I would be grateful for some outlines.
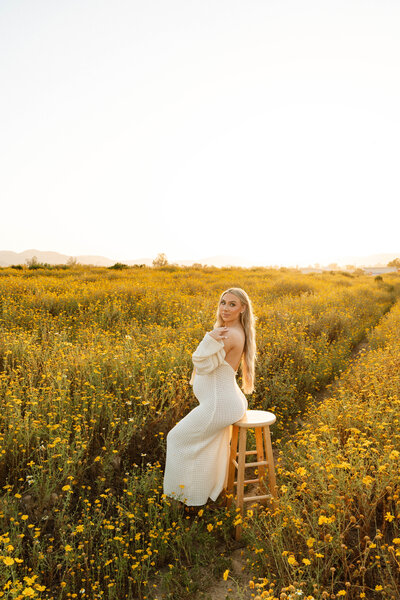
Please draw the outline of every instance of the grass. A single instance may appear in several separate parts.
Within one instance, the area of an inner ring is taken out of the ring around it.
[[[339,274],[302,275],[296,272],[256,269],[131,269],[115,270],[75,267],[70,269],[0,270],[0,479],[3,492],[0,502],[0,577],[2,598],[96,598],[190,599],[228,568],[235,514],[210,504],[198,513],[175,506],[161,494],[166,432],[197,403],[188,384],[191,370],[191,354],[206,330],[212,329],[216,302],[221,290],[234,286],[244,287],[254,302],[258,337],[257,388],[249,399],[250,407],[275,411],[274,444],[295,431],[297,416],[312,408],[312,396],[348,367],[353,347],[369,332],[378,352],[386,352],[387,338],[393,327],[384,319],[379,330],[372,330],[394,303],[400,291],[400,280],[395,274],[379,282],[367,277]],[[280,491],[299,511],[309,507],[308,480],[299,461],[313,448],[309,438],[306,444],[283,445],[285,459],[278,480],[290,490],[305,485],[299,494]],[[293,571],[290,562],[281,578],[282,559],[271,565],[263,563],[256,540],[288,516],[281,502],[278,515],[264,514],[245,530],[253,556],[249,564],[260,577],[274,568],[276,583],[292,585]],[[332,466],[331,471],[318,470],[319,481],[328,483],[318,511],[331,519],[329,488],[339,475],[346,479],[348,472]],[[300,564],[304,556],[284,538],[273,549],[288,552]],[[327,411],[337,416],[335,400]],[[323,589],[325,580],[321,574],[317,584]],[[332,585],[336,594],[339,571]],[[341,444],[331,447],[343,455]],[[350,399],[348,412],[352,413],[354,401]],[[328,535],[332,524],[324,523]]]
[[[300,591],[308,598],[400,598],[400,342],[398,336],[400,309],[399,302],[369,336],[372,347],[342,379],[336,392],[318,408],[310,408],[305,418],[306,424],[283,449],[278,470],[280,497],[278,509],[274,512],[267,510],[247,522],[246,533],[252,570],[266,583],[268,591],[260,594],[260,598],[271,597],[271,589],[277,589],[291,599]],[[273,591],[272,598],[280,595]]]

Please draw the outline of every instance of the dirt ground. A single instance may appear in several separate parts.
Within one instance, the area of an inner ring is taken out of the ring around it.
[[[248,585],[251,576],[246,567],[246,562],[244,558],[244,548],[236,548],[230,556],[232,565],[228,578],[225,582],[223,578],[215,582],[213,586],[199,597],[199,600],[247,600],[251,598],[251,594]]]

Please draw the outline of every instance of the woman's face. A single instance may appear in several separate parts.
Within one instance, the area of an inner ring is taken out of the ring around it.
[[[219,314],[222,319],[226,325],[235,322],[240,319],[240,313],[244,311],[244,306],[241,302],[237,296],[227,291],[223,296],[220,302],[219,307]]]

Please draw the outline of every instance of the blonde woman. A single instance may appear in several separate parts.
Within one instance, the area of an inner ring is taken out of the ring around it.
[[[177,499],[190,506],[202,506],[210,499],[216,500],[224,487],[227,474],[231,425],[243,416],[247,408],[247,399],[235,380],[238,367],[242,365],[243,392],[252,393],[254,386],[254,368],[256,349],[254,319],[251,302],[245,291],[240,288],[231,288],[222,293],[218,306],[216,323],[213,330],[205,335],[192,356],[194,368],[191,380],[194,392],[199,404],[170,431],[167,437],[167,452],[164,479],[164,494]]]

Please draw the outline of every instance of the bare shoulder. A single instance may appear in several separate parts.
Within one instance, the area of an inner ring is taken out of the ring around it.
[[[228,339],[230,348],[239,348],[244,346],[245,340],[245,334],[242,328],[233,328],[229,330],[229,332]]]

